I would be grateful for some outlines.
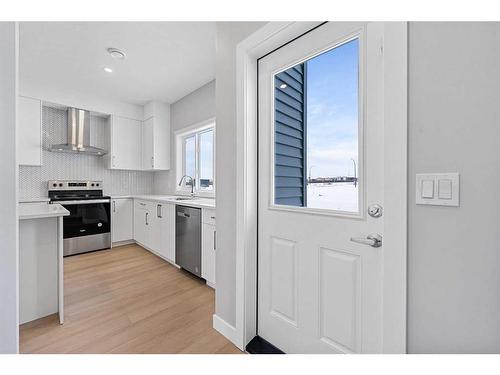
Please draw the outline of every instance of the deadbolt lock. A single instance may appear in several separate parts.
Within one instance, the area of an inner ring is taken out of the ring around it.
[[[381,205],[377,204],[373,204],[368,207],[368,214],[372,217],[376,218],[381,217],[383,213],[383,209]]]

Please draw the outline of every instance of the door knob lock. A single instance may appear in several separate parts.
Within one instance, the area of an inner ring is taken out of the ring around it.
[[[375,234],[370,234],[365,238],[355,238],[351,237],[351,241],[356,243],[368,245],[377,248],[381,246],[382,246],[382,237],[380,234],[374,233]]]

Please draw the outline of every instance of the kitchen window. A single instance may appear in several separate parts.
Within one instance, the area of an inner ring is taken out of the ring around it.
[[[215,122],[213,120],[177,134],[176,138],[177,148],[177,182],[178,184],[184,175],[192,177],[193,181],[189,178],[185,178],[180,186],[177,184],[177,190],[185,192],[191,192],[191,184],[194,183],[193,190],[196,194],[203,195],[213,196],[215,187]]]

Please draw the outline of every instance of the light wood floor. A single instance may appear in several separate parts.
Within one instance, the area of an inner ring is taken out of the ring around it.
[[[59,325],[56,314],[27,324],[20,327],[20,352],[25,353],[241,353],[233,344],[212,328],[212,315],[214,311],[215,292],[201,280],[171,265],[135,244],[71,257],[64,259],[65,311],[65,325]]]

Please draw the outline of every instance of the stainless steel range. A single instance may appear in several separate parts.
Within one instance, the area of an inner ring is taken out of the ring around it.
[[[63,244],[64,256],[73,255],[98,250],[111,248],[111,214],[110,216],[111,197],[103,195],[102,185],[102,181],[69,181],[55,180],[48,183],[48,193],[51,203],[58,203],[62,205],[70,212],[70,216],[65,216],[63,220]]]

